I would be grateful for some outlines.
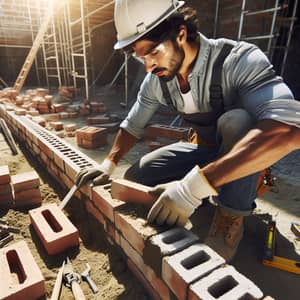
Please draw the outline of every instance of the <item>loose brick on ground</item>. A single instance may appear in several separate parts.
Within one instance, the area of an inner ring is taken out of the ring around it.
[[[45,285],[43,276],[30,251],[25,241],[20,241],[4,248],[0,250],[0,267],[1,271],[0,282],[0,299],[7,300],[35,300],[45,294]]]
[[[70,221],[62,211],[56,204],[49,204],[38,208],[30,210],[29,212],[31,223],[40,239],[48,254],[52,254],[51,255],[59,253],[71,247],[79,245],[79,235],[78,231],[74,225]]]

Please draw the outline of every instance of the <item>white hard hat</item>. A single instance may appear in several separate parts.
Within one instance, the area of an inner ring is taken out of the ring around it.
[[[126,47],[140,38],[161,23],[179,8],[184,5],[185,1],[171,0],[116,0],[114,14],[115,25],[117,32],[117,42],[114,46],[115,49],[120,49]]]

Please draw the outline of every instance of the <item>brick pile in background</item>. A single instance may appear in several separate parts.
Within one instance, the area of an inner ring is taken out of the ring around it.
[[[117,115],[113,114],[106,113],[106,114],[97,115],[92,117],[88,117],[87,120],[87,124],[90,125],[101,128],[106,128],[108,132],[108,133],[112,133],[118,130],[119,129],[120,121],[119,117]]]
[[[94,100],[89,99],[85,99],[84,98],[82,106],[81,104],[79,108],[79,113],[81,116],[85,116],[96,113],[105,113],[107,112],[107,108],[103,102],[98,102]]]
[[[146,135],[145,133],[146,142],[151,151],[166,145],[173,143],[177,141],[187,141],[189,138],[191,134],[191,130],[189,128],[185,128],[160,124],[151,124],[153,125],[149,125],[146,129]]]

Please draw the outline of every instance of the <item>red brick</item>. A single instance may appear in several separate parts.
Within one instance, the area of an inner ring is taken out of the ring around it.
[[[7,184],[0,185],[0,206],[1,208],[5,208],[12,207],[13,205],[13,193],[11,185],[9,183]]]
[[[37,88],[36,91],[36,95],[42,97],[46,96],[49,92],[49,90],[44,88]]]
[[[74,124],[67,124],[69,125],[65,125],[64,128],[66,132],[72,132],[76,130],[76,126],[78,125]]]
[[[26,109],[18,108],[16,109],[15,110],[15,114],[18,115],[26,115],[26,111],[27,113]]]
[[[12,187],[10,183],[6,183],[8,184],[1,184],[0,187],[0,196],[9,195],[7,194],[12,194]]]
[[[15,206],[18,207],[24,206],[31,205],[41,204],[42,200],[41,195],[39,188],[35,188],[33,189],[23,190],[14,194],[15,200]]]
[[[11,179],[14,190],[15,193],[19,192],[23,190],[34,189],[39,187],[40,185],[40,179],[36,171],[29,171],[31,172],[27,172],[15,175],[12,175]]]
[[[0,166],[0,183],[1,185],[4,184],[10,183],[11,179],[9,169],[7,165],[2,165],[4,166]]]
[[[127,240],[122,237],[121,238],[121,247],[127,256],[132,260],[135,265],[140,271],[144,276],[149,283],[150,283],[154,290],[158,291],[159,293],[160,298],[164,300],[168,300],[171,299],[170,291],[169,290],[165,283],[158,277],[156,275],[152,269],[145,264],[141,255],[131,246]]]
[[[174,140],[188,140],[188,138],[190,134],[190,129],[188,128],[182,128],[159,124],[155,124],[147,127],[146,132],[146,136],[148,137],[155,138],[159,137],[166,138]]]
[[[115,218],[115,226],[130,243],[135,250],[142,255],[145,245],[146,240],[153,235],[154,235],[165,229],[163,227],[155,228],[151,226],[146,226],[146,220],[139,218],[133,218],[130,210],[127,211],[126,205],[123,207],[119,208],[114,212]]]
[[[31,223],[45,248],[48,254],[53,255],[61,252],[71,247],[79,245],[79,235],[78,231],[75,227],[69,220],[59,207],[55,204],[50,204],[39,208],[31,210],[29,212]]]
[[[107,133],[107,130],[100,128],[90,126],[86,126],[82,128],[76,130],[76,136],[78,136],[78,137],[86,140],[91,141],[101,138]]]
[[[110,121],[110,117],[100,116],[96,117],[91,117],[87,118],[87,124],[91,125],[94,124],[98,124],[109,123]]]
[[[94,149],[103,146],[107,144],[107,142],[106,138],[104,139],[102,139],[91,141],[83,139],[77,137],[77,145],[84,148],[89,149]]]
[[[97,219],[100,223],[104,224],[105,220],[104,221],[104,217],[103,215],[99,210],[93,203],[92,201],[88,200],[86,201],[85,202],[86,210]]]
[[[119,128],[120,122],[113,122],[111,123],[105,123],[101,124],[101,127],[106,129],[109,132],[107,133],[112,133],[116,132]]]
[[[34,300],[41,297],[45,294],[45,285],[43,276],[30,251],[25,241],[21,241],[10,246],[4,248],[0,250],[0,267],[1,271],[0,282],[0,298],[4,300]]]
[[[42,153],[43,151],[45,155],[46,154],[48,158],[52,160],[54,156],[53,150],[52,152],[50,145],[45,141],[40,139],[38,141],[38,145],[41,149]]]
[[[94,186],[92,190],[92,201],[97,208],[110,220],[114,223],[115,221],[114,217],[114,213],[115,209],[125,204],[124,203],[124,202],[112,198],[110,193],[101,186]]]
[[[51,126],[53,127],[55,131],[63,130],[64,126],[63,127],[63,123],[58,121],[59,122],[51,122]]]
[[[161,298],[158,293],[160,292],[158,290],[157,292],[147,280],[144,276],[144,275],[141,271],[133,262],[129,257],[127,260],[127,265],[129,269],[138,280],[139,282],[143,284],[144,287],[147,291],[150,296],[151,299],[156,300],[160,300]]]
[[[156,201],[157,197],[153,196],[149,192],[151,189],[151,187],[147,186],[127,180],[123,179],[115,179],[117,180],[113,180],[111,188],[111,194],[113,198],[126,202],[131,202],[141,204],[148,206],[152,206],[155,201]]]

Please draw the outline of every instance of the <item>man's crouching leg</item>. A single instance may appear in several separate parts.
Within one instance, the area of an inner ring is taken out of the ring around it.
[[[254,174],[225,185],[220,188],[218,199],[216,201],[218,205],[215,212],[212,223],[207,236],[205,243],[213,249],[228,262],[233,258],[237,250],[239,244],[243,236],[243,220],[244,216],[251,214],[252,210],[255,206],[256,191],[255,190],[257,179],[257,174]],[[254,122],[250,115],[244,110],[240,109],[236,109],[225,113],[218,119],[218,137],[221,143],[220,150],[220,156],[229,151],[235,144],[239,140],[254,126]]]

